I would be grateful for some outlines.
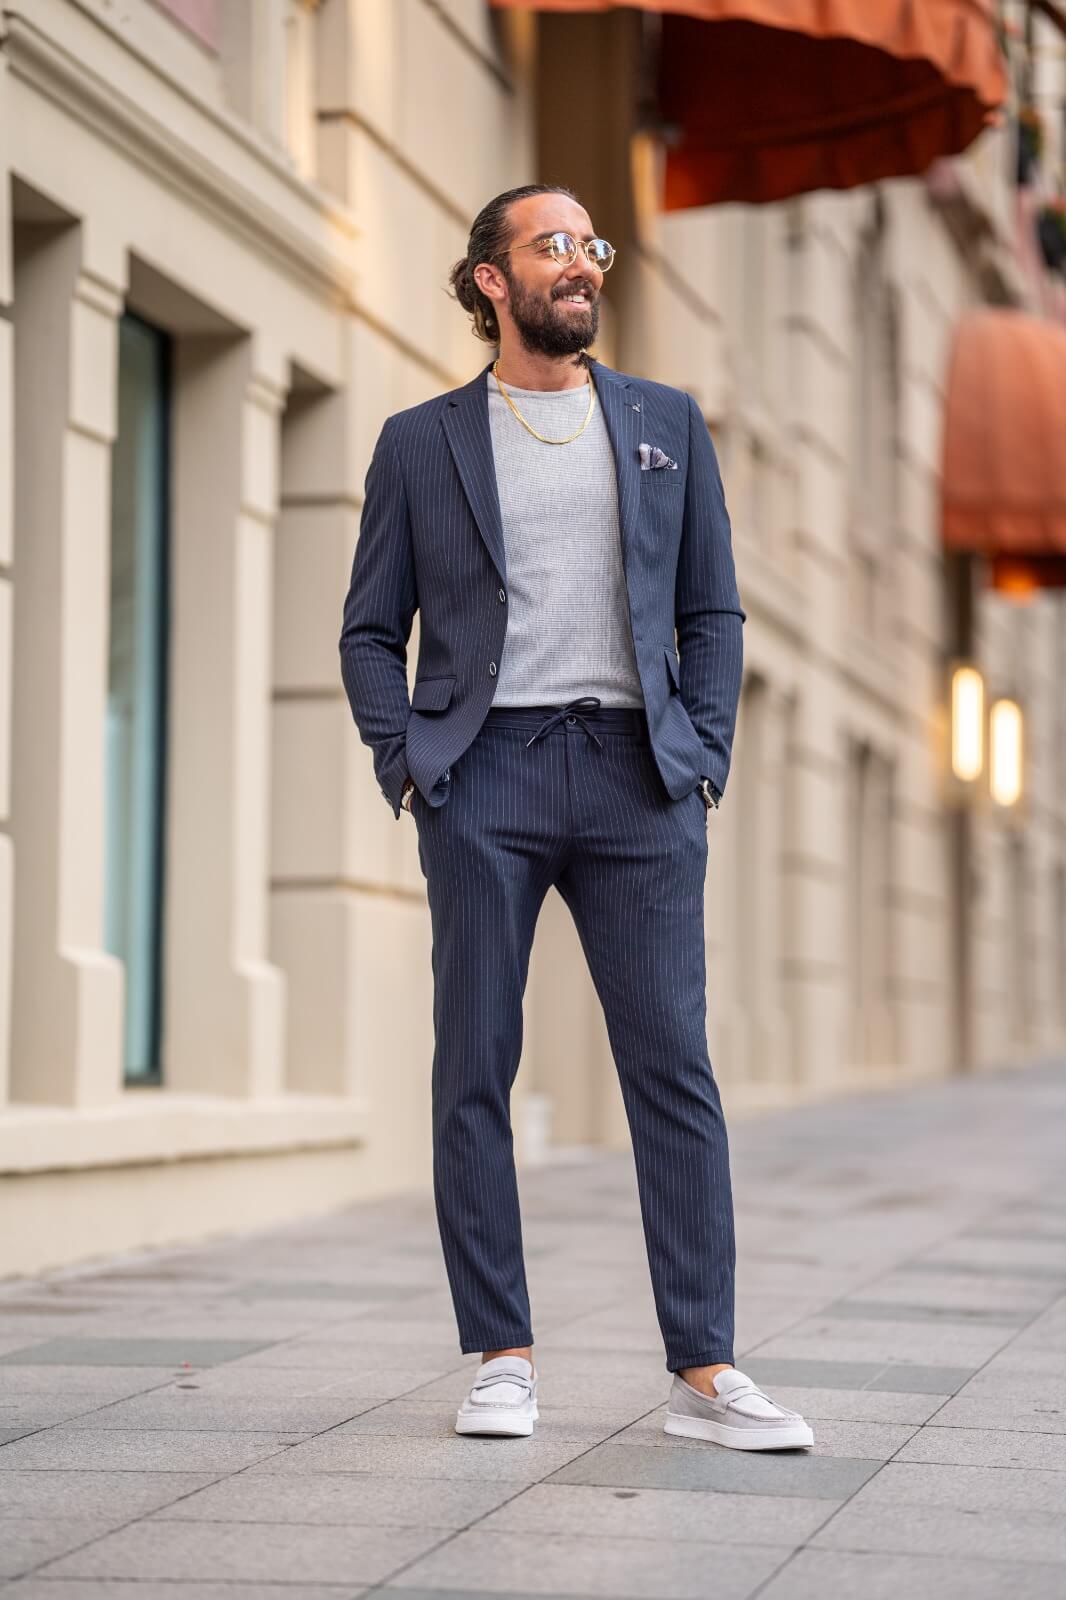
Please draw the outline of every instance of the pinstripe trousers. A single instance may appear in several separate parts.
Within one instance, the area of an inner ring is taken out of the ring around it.
[[[510,1094],[521,1056],[523,998],[536,919],[552,884],[571,911],[604,1015],[631,1135],[652,1288],[669,1370],[733,1360],[735,1244],[727,1130],[707,1051],[703,900],[708,848],[706,806],[698,788],[676,801],[668,797],[655,765],[644,711],[606,707],[587,695],[563,707],[492,707],[473,742],[449,770],[446,802],[432,807],[416,789],[412,804],[431,914],[435,1044],[432,1073],[433,1180],[438,1225],[463,1353],[533,1345],[510,1117]]]

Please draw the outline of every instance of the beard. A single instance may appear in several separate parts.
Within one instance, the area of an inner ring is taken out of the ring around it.
[[[581,352],[594,343],[598,331],[599,315],[598,297],[590,300],[587,311],[566,311],[550,297],[524,289],[513,277],[509,277],[511,314],[522,345],[528,352],[556,357],[580,355],[578,366],[588,365],[587,359]]]

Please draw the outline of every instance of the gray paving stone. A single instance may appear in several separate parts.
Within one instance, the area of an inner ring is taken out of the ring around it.
[[[442,1531],[391,1527],[386,1530],[357,1526],[184,1523],[154,1519],[121,1529],[72,1554],[49,1564],[43,1575],[67,1578],[268,1582],[282,1578],[297,1582],[365,1585],[378,1582],[441,1541]]]
[[[1066,1356],[1066,1305],[1061,1299],[1057,1304],[1049,1308],[1030,1323],[1019,1336],[1018,1343],[1021,1349],[1047,1349]]]
[[[402,1575],[397,1581],[366,1592],[373,1597],[401,1595],[404,1600],[471,1600],[471,1596],[476,1593],[478,1600],[497,1600],[502,1592],[485,1589],[474,1590],[468,1586],[460,1590],[448,1587],[410,1588],[404,1585]],[[554,1590],[549,1597],[530,1591],[507,1590],[505,1600],[587,1600],[587,1596],[569,1592],[562,1594]]]
[[[907,1270],[915,1272],[949,1273],[985,1277],[995,1265],[986,1260],[946,1256],[907,1261]],[[1049,1264],[1010,1262],[996,1264],[1001,1275],[1021,1279],[1032,1279],[1066,1285],[1066,1267]]]
[[[911,1504],[960,1510],[978,1514],[1004,1515],[1014,1510],[1061,1515],[1064,1503],[1064,1487],[1061,1474],[1050,1470],[1017,1468],[1007,1471],[994,1467],[931,1464],[891,1461],[861,1488],[856,1498],[886,1506]]]
[[[820,1315],[840,1320],[933,1322],[938,1323],[991,1324],[1008,1327],[1025,1325],[1032,1320],[1032,1310],[1020,1310],[1003,1306],[943,1306],[901,1301],[855,1300],[834,1301],[821,1308]]]
[[[4,1589],[4,1600],[359,1600],[373,1591],[364,1586],[262,1582],[186,1582],[167,1580],[145,1582],[124,1580],[118,1586],[113,1579],[60,1579],[41,1576],[19,1580]]]
[[[584,1443],[552,1440],[537,1434],[530,1438],[501,1439],[456,1435],[453,1430],[450,1438],[401,1438],[333,1433],[278,1454],[249,1469],[249,1477],[254,1473],[288,1474],[332,1472],[371,1472],[390,1476],[536,1482],[588,1448]]]
[[[147,1337],[129,1338],[70,1337],[53,1339],[0,1356],[0,1365],[56,1365],[72,1367],[107,1366],[179,1367],[186,1363],[195,1367],[216,1365],[264,1348],[264,1340],[232,1340],[190,1337],[185,1339]]]
[[[1062,1356],[1055,1350],[1022,1348],[1015,1339],[1004,1351],[1000,1352],[980,1369],[980,1375],[986,1379],[999,1378],[1005,1374],[1012,1378],[1027,1375],[1037,1378],[1058,1377],[1066,1371]]]
[[[815,1358],[834,1362],[875,1361],[884,1366],[893,1363],[934,1366],[964,1363],[973,1371],[1003,1349],[1008,1341],[1019,1334],[1018,1329],[971,1329],[965,1332],[949,1332],[943,1328],[932,1329],[913,1324],[887,1322],[878,1324],[853,1322],[830,1324],[827,1319],[822,1333],[809,1328],[801,1334],[794,1330],[759,1343],[759,1354],[767,1359]]]
[[[232,1300],[275,1300],[345,1302],[386,1302],[392,1300],[410,1300],[423,1293],[421,1286],[404,1283],[366,1281],[326,1281],[291,1279],[254,1280],[228,1288],[227,1293]]]
[[[788,1294],[808,1294],[824,1302],[867,1283],[868,1275],[830,1262],[807,1258],[800,1260],[756,1247],[746,1250],[740,1245],[737,1266],[737,1298],[759,1291]]]
[[[179,1380],[174,1387],[185,1393],[198,1393],[205,1397],[311,1398],[376,1403],[411,1393],[421,1393],[426,1369],[418,1367],[362,1367],[354,1371],[325,1367],[314,1368],[253,1366],[237,1363],[196,1373]],[[462,1379],[449,1375],[441,1379],[448,1397],[462,1392]]]
[[[491,1585],[491,1593],[504,1594],[519,1592],[554,1598],[560,1594],[609,1596],[611,1600],[654,1595],[657,1600],[706,1600],[711,1582],[716,1600],[744,1600],[780,1563],[788,1549],[679,1541],[605,1539],[587,1534],[579,1539],[554,1536],[533,1541],[524,1535],[493,1534],[477,1530],[465,1532],[409,1567],[390,1591],[403,1594],[409,1587],[445,1587],[478,1594]]]
[[[93,1413],[112,1404],[112,1397],[106,1394],[54,1395],[33,1394],[0,1397],[0,1432],[25,1427],[33,1429],[69,1422]]]
[[[54,1514],[46,1519],[25,1519],[18,1522],[10,1521],[0,1524],[0,1580],[17,1578],[29,1573],[51,1559],[63,1555],[109,1532],[116,1524],[112,1521],[97,1519],[75,1519]]]
[[[998,1365],[992,1364],[976,1373],[955,1398],[967,1400],[985,1400],[995,1402],[1002,1400],[1046,1400],[1051,1407],[1066,1405],[1066,1367],[1054,1357],[1048,1371],[1037,1374],[1015,1368],[1014,1363],[1006,1359]],[[1009,1349],[1003,1356],[1008,1357],[1013,1353]]]
[[[880,1553],[849,1553],[807,1549],[792,1556],[767,1586],[760,1591],[758,1600],[825,1600],[829,1597],[860,1595],[866,1600],[987,1600],[1001,1600],[1008,1595],[1014,1600],[1062,1600],[1062,1567],[976,1558],[903,1556]]]
[[[623,1489],[711,1490],[744,1494],[839,1500],[851,1494],[883,1465],[879,1460],[825,1458],[806,1451],[746,1452],[723,1449],[697,1441],[671,1440],[674,1449],[609,1443],[600,1445],[552,1473],[548,1482],[593,1485]]]
[[[442,1317],[435,1323],[425,1319],[382,1316],[374,1312],[364,1312],[345,1320],[342,1328],[333,1328],[328,1336],[318,1329],[293,1342],[298,1348],[305,1349],[309,1346],[319,1346],[326,1340],[331,1343],[338,1332],[342,1343],[352,1348],[346,1352],[346,1359],[358,1358],[360,1348],[368,1345],[399,1351],[423,1351],[429,1354],[459,1354],[459,1345],[453,1317]]]
[[[124,1367],[118,1368],[82,1366],[70,1367],[28,1364],[0,1367],[0,1403],[14,1396],[79,1396],[88,1393],[101,1398],[118,1399],[170,1383],[175,1379],[175,1368]]]
[[[799,1411],[808,1422],[835,1421],[908,1424],[920,1425],[936,1414],[949,1398],[947,1394],[901,1393],[872,1389],[857,1390],[796,1387],[774,1384],[771,1391],[774,1399],[788,1408]]]
[[[76,1429],[114,1429],[141,1431],[159,1429],[228,1432],[278,1432],[286,1434],[317,1434],[352,1419],[360,1410],[375,1405],[373,1400],[334,1399],[328,1396],[292,1396],[284,1397],[203,1395],[183,1390],[168,1389],[118,1402],[76,1417],[69,1425]]]
[[[1028,1243],[1036,1237],[1045,1240],[1066,1242],[1066,1230],[1060,1224],[1062,1219],[1056,1215],[1054,1221],[1046,1217],[1042,1222],[1038,1220],[1040,1213],[1030,1213],[1027,1226],[1023,1227],[1017,1222],[1012,1226],[985,1226],[978,1232],[965,1231],[959,1236],[963,1238],[976,1237],[1020,1241]]]
[[[112,1471],[12,1471],[0,1473],[0,1519],[42,1518],[54,1514],[59,1504],[65,1515],[76,1518],[123,1521],[142,1516],[216,1481],[212,1475],[175,1472],[158,1473]]]
[[[1015,1272],[1020,1268],[1031,1267],[1045,1268],[1060,1273],[1066,1272],[1066,1254],[1058,1240],[1047,1240],[1032,1236],[1027,1238],[1003,1240],[976,1232],[962,1231],[950,1243],[937,1246],[927,1258],[935,1259],[938,1248],[957,1260],[976,1262],[987,1268],[991,1266]]]
[[[349,1374],[379,1369],[394,1370],[401,1369],[413,1373],[415,1382],[442,1375],[458,1366],[464,1359],[454,1338],[443,1338],[435,1343],[426,1342],[424,1327],[420,1344],[342,1340],[323,1337],[320,1331],[316,1336],[269,1346],[245,1359],[246,1365],[269,1369],[303,1368],[331,1370]]]
[[[990,1273],[985,1275],[938,1273],[931,1271],[912,1271],[908,1263],[871,1283],[865,1281],[854,1290],[855,1297],[874,1299],[885,1306],[898,1303],[928,1305],[949,1309],[955,1306],[967,1313],[971,1308],[993,1311],[1000,1307],[1036,1314],[1055,1301],[1059,1293],[1058,1286],[1049,1281],[1013,1277]]]
[[[952,1394],[973,1376],[974,1367],[932,1366],[916,1363],[852,1362],[844,1363],[806,1358],[769,1357],[754,1354],[737,1361],[759,1386],[784,1385],[818,1388],[868,1390],[912,1394]]]
[[[898,1460],[998,1467],[1033,1467],[1066,1472],[1066,1438],[1062,1435],[1035,1434],[1016,1431],[926,1427],[915,1434],[899,1453]],[[1066,1497],[1066,1477],[1062,1488]]]
[[[0,1471],[60,1469],[193,1472],[238,1470],[288,1450],[287,1438],[271,1433],[236,1433],[180,1432],[161,1430],[143,1432],[57,1428],[29,1436],[0,1449]]]
[[[998,1214],[1004,1225],[1019,1228],[1028,1226],[1027,1237],[1032,1237],[1032,1233],[1047,1228],[1053,1235],[1066,1237],[1066,1207],[1056,1206],[1050,1199],[1046,1201],[1034,1196],[1002,1206]]]
[[[33,1339],[27,1337],[24,1329],[12,1334],[0,1334],[0,1354],[5,1354],[25,1348],[34,1343]]]
[[[995,1395],[986,1393],[957,1396],[950,1400],[931,1422],[931,1426],[1015,1431],[1051,1434],[1066,1434],[1066,1384],[1057,1398],[1031,1386],[1024,1395],[1017,1392]]]
[[[217,1306],[190,1308],[178,1304],[166,1311],[156,1310],[150,1320],[151,1337],[165,1339],[169,1344],[187,1344],[195,1340],[209,1352],[211,1344],[245,1346],[254,1351],[270,1348],[294,1339],[323,1336],[324,1327],[332,1330],[338,1321],[337,1308],[311,1304],[301,1307],[287,1307],[281,1311],[262,1306],[250,1306],[242,1310]],[[119,1331],[129,1339],[138,1325],[128,1318]],[[213,1363],[193,1363],[189,1365],[208,1365]]]
[[[774,1499],[772,1518],[758,1497],[743,1494],[657,1489],[636,1491],[554,1482],[531,1485],[481,1520],[478,1531],[524,1533],[529,1537],[564,1536],[577,1538],[592,1528],[600,1538],[642,1538],[799,1546],[832,1514],[832,1504],[823,1499],[779,1496]]]
[[[660,1330],[627,1325],[621,1318],[616,1318],[608,1329],[598,1322],[591,1326],[586,1325],[581,1318],[572,1318],[556,1324],[551,1333],[552,1350],[592,1350],[605,1355],[626,1352],[645,1354],[652,1362],[661,1356],[664,1347]],[[542,1321],[538,1313],[538,1329]]]
[[[164,1507],[165,1520],[323,1524],[425,1527],[452,1530],[470,1525],[523,1488],[511,1482],[385,1477],[362,1473],[306,1473],[297,1475],[236,1474]]]
[[[976,1545],[994,1553],[996,1559],[1043,1563],[1066,1563],[1066,1517],[1015,1509],[1008,1513],[982,1512],[979,1532],[975,1533],[973,1511],[908,1504],[891,1506],[875,1500],[863,1501],[860,1496],[841,1508],[811,1540],[812,1547],[853,1551],[879,1551],[911,1555],[973,1557]]]
[[[69,1273],[62,1272],[39,1279],[42,1290],[58,1299],[76,1299],[87,1296],[119,1305],[131,1302],[163,1305],[172,1302],[177,1289],[193,1298],[224,1292],[232,1280],[224,1273],[198,1274],[182,1269],[170,1271],[148,1269],[136,1272],[124,1272],[90,1265]]]

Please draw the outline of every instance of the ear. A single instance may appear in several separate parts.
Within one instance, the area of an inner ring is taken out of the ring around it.
[[[503,302],[507,296],[507,284],[502,272],[490,263],[480,263],[473,269],[472,276],[479,290],[490,299],[497,302]]]

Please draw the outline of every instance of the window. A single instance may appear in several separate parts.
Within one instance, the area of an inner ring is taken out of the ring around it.
[[[160,1081],[161,956],[166,728],[166,682],[168,575],[169,342],[166,336],[130,314],[119,325],[118,432],[112,455],[112,502],[109,671],[106,723],[105,868],[105,945],[126,966],[124,1072],[127,1083]]]
[[[853,329],[850,464],[850,591],[852,624],[866,635],[884,639],[888,621],[889,588],[898,513],[898,461],[900,426],[899,332],[895,298],[885,268],[885,232],[880,208],[863,236],[855,262],[852,287]]]
[[[846,806],[847,824],[845,954],[849,1008],[848,1055],[853,1066],[894,1064],[897,1050],[893,986],[892,855],[893,775],[891,763],[863,741],[853,740],[848,743]]]

